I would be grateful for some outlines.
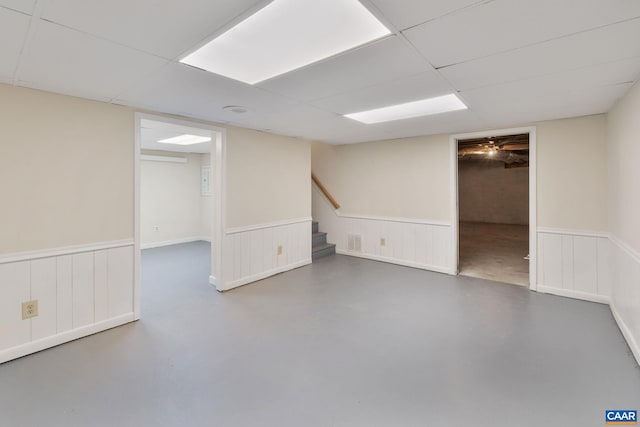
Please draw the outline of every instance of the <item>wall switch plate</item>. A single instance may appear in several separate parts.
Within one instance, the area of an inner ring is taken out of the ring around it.
[[[386,246],[386,239],[384,238],[380,238],[380,246]]]
[[[23,302],[22,305],[22,319],[24,320],[38,316],[38,300],[33,300],[31,301]]]
[[[277,250],[277,255],[282,255],[283,253],[283,249],[282,245],[278,245]]]

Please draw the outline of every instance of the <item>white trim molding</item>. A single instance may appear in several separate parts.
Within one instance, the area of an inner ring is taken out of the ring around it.
[[[185,157],[162,156],[152,155],[145,155],[140,155],[140,160],[143,161],[167,162],[170,163],[187,163],[189,160]]]
[[[141,248],[142,250],[162,247],[199,241],[204,241],[209,242],[211,241],[210,237],[198,236],[193,237],[156,242],[153,242],[141,244]]]
[[[616,236],[610,233],[609,237],[612,242],[619,247],[629,255],[635,262],[640,264],[640,252],[635,250],[629,245],[620,239]]]
[[[395,217],[377,216],[357,214],[344,214],[336,210],[335,213],[338,217],[356,219],[370,220],[379,221],[394,222],[412,224],[418,224],[440,226],[447,227],[451,226],[451,223],[447,221],[427,220],[422,219],[408,218]]]
[[[637,362],[640,366],[640,346],[629,327],[626,323],[617,309],[615,304],[611,302],[610,307],[613,316],[620,330]]]
[[[455,274],[457,274],[459,258],[459,214],[458,191],[458,140],[495,136],[501,136],[528,133],[529,137],[529,254],[530,258],[529,265],[530,289],[535,291],[538,283],[537,272],[538,257],[537,242],[537,130],[535,125],[526,127],[510,128],[450,135],[450,209],[451,213],[452,233],[451,257],[453,258]]]
[[[62,344],[81,338],[111,329],[134,321],[134,314],[132,312],[86,326],[75,329],[41,339],[0,351],[0,363],[2,363],[37,352]]]
[[[252,225],[232,228],[228,228],[225,233],[226,235],[230,235],[248,232],[251,231],[260,230],[268,228],[272,228],[312,221],[312,217],[304,217],[302,218],[292,219]]]
[[[537,292],[581,300],[598,303],[606,304],[610,304],[610,298],[607,296],[594,294],[575,290],[544,286],[545,285],[538,284]]]
[[[94,243],[82,245],[76,245],[56,248],[39,250],[26,252],[13,253],[2,255],[0,255],[0,264],[4,264],[23,261],[54,257],[94,251],[125,247],[134,245],[133,239]]]
[[[211,154],[211,164],[215,174],[213,193],[213,214],[212,236],[207,239],[198,238],[197,240],[210,240],[212,249],[211,254],[211,276],[222,277],[222,252],[225,222],[226,186],[226,128],[204,123],[149,113],[135,112],[134,117],[135,124],[134,163],[134,223],[135,259],[134,310],[136,320],[140,318],[141,292],[141,248],[142,250],[140,223],[140,164],[143,157],[149,158],[141,154],[141,120],[149,120],[196,128],[211,132],[212,139]],[[150,159],[157,161],[167,161],[165,157],[161,159]],[[145,244],[146,248],[152,247]],[[171,244],[179,243],[175,241]]]
[[[605,232],[593,231],[586,230],[566,229],[562,228],[542,227],[537,227],[537,233],[556,234],[588,237],[607,238],[609,237],[609,233]]]
[[[351,256],[380,262],[384,262],[397,265],[431,271],[451,275],[455,274],[452,269],[435,265],[426,264],[394,258],[362,253],[341,249],[337,249],[336,254]]]
[[[242,286],[285,272],[311,264],[312,260],[310,258],[305,260],[273,269],[232,281],[225,285],[224,289],[218,289],[221,291],[226,291]]]

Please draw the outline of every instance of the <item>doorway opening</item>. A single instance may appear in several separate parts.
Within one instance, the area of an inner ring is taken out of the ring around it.
[[[179,292],[180,282],[178,272],[172,278],[171,261],[180,259],[180,265],[184,266],[184,259],[189,260],[191,266],[188,273],[198,275],[193,283],[217,285],[216,277],[220,277],[222,222],[222,193],[224,130],[213,127],[186,121],[144,114],[136,114],[136,134],[135,167],[136,176],[135,195],[136,282],[134,298],[136,317],[140,316],[141,292],[141,278],[148,272],[143,270],[149,262],[160,263],[154,268],[149,268],[150,273],[164,271],[159,277],[144,280],[145,286],[152,282],[158,287],[157,293],[170,297],[173,292]],[[154,293],[152,289],[146,288],[149,293]]]
[[[535,289],[535,131],[530,128],[502,132],[460,135],[455,138],[455,176],[457,196],[456,215],[457,270],[458,274],[528,287]]]

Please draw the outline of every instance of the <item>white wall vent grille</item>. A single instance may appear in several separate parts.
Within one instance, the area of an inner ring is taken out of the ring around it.
[[[357,252],[362,252],[362,239],[361,235],[351,234],[347,234],[348,240],[347,250]]]

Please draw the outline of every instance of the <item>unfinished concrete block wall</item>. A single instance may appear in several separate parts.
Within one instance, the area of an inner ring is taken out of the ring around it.
[[[487,160],[463,160],[458,163],[459,179],[459,210],[460,220],[464,222],[475,222],[528,225],[529,221],[529,169],[525,167],[507,169],[503,162]]]

